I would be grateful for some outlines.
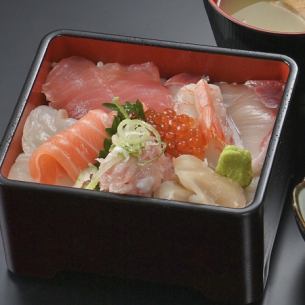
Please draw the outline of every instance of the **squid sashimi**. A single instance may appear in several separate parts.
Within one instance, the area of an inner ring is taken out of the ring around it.
[[[57,110],[45,105],[41,105],[31,111],[27,118],[23,129],[22,142],[22,147],[23,151],[17,158],[11,168],[9,173],[8,178],[23,181],[34,181],[30,174],[28,165],[32,152],[40,145],[47,141],[50,137],[74,124],[76,120],[72,118],[68,118],[67,112],[63,109]],[[60,184],[67,184],[67,181],[60,181]]]
[[[241,85],[240,84],[232,85],[224,83],[219,84],[223,96],[223,100],[227,107],[227,112],[232,118],[239,132],[243,147],[247,148],[251,153],[253,162],[252,164],[254,174],[258,175],[262,168],[268,146],[276,115],[274,109],[265,106],[266,99],[263,99],[261,94],[259,94],[251,86]],[[275,86],[271,87],[271,91],[269,91],[268,100],[273,101],[272,105],[279,105],[282,94],[280,81],[278,86],[276,86],[277,90],[274,90]],[[264,92],[266,98],[266,91],[269,87],[267,82]],[[259,91],[262,92],[262,81],[260,81]]]
[[[243,189],[239,184],[216,173],[203,161],[191,155],[182,155],[174,160],[174,166],[175,172],[179,180],[180,185],[184,187],[187,191],[192,192],[187,201],[197,203],[215,204],[228,207],[241,208],[245,206],[246,200]]]
[[[36,149],[33,153],[30,159],[29,166],[31,175],[35,181],[50,184],[56,184],[57,178],[68,177],[73,181],[76,180],[82,170],[92,163],[97,156],[99,152],[103,147],[104,140],[107,136],[105,128],[111,126],[112,120],[112,115],[107,113],[100,109],[96,109],[88,112],[84,117],[65,130],[54,135]]]
[[[29,170],[29,163],[30,155],[24,153],[20,153],[22,154],[19,154],[14,163],[10,169],[8,176],[9,179],[12,179],[22,181],[32,182],[36,181],[31,177]]]
[[[150,62],[125,66],[115,63],[102,64],[101,62],[96,65],[91,61],[84,58],[73,56],[62,60],[53,67],[47,78],[42,90],[51,106],[55,108],[62,108],[66,109],[71,117],[80,118],[90,110],[102,107],[102,103],[111,101],[114,97],[118,96],[123,101],[132,101],[141,100],[147,107],[155,109],[159,111],[172,106],[172,98],[169,90],[161,84],[158,68],[154,64]]]
[[[63,109],[57,110],[45,105],[41,105],[31,111],[25,123],[23,132],[22,141],[22,146],[23,150],[26,154],[30,154],[40,145],[44,142],[50,137],[74,124],[76,120],[72,118],[69,118],[67,112]]]

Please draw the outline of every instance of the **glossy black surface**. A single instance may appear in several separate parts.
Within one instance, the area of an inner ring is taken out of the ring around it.
[[[24,81],[39,42],[44,34],[52,30],[60,28],[71,28],[163,39],[214,45],[215,43],[202,2],[193,0],[189,1],[177,0],[164,2],[160,0],[150,1],[90,1],[82,2],[64,1],[43,2],[33,0],[24,2],[16,1],[2,1],[0,12],[0,29],[1,33],[0,50],[0,96],[1,110],[0,131],[2,136]],[[61,275],[54,279],[46,281],[19,277],[9,274],[6,270],[3,250],[0,246],[0,304],[14,305],[35,304],[112,304],[116,305],[143,304],[161,305],[166,304],[211,304],[200,295],[189,290],[173,287],[110,279],[105,279],[92,275],[70,274]],[[305,245],[298,231],[288,204],[281,223],[271,263],[271,271],[264,298],[260,304],[305,304],[305,299],[304,285],[305,281]],[[304,110],[301,106],[297,118],[300,123],[304,115]],[[304,97],[300,92],[296,102],[303,104]],[[300,131],[299,138],[303,136],[303,127],[299,124]],[[303,145],[298,151],[298,156],[302,157]]]

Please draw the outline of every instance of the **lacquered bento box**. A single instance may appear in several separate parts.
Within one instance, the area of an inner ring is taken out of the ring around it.
[[[102,275],[159,282],[191,287],[200,291],[211,300],[235,303],[248,303],[256,301],[261,297],[266,283],[271,252],[287,191],[293,173],[292,138],[293,119],[289,114],[289,106],[297,74],[296,64],[286,56],[216,48],[198,45],[74,31],[57,31],[46,36],[42,41],[1,146],[1,182],[0,222],[8,270],[17,274],[44,277],[50,277],[61,271],[95,272]],[[236,209],[109,193],[11,180],[7,178],[9,170],[21,149],[21,136],[25,118],[34,107],[47,102],[40,90],[53,63],[72,55],[79,55],[95,61],[112,62],[128,64],[152,61],[160,68],[161,76],[168,77],[180,72],[187,72],[208,75],[214,81],[243,82],[249,79],[272,79],[285,81],[286,85],[257,190],[253,202],[243,209]]]

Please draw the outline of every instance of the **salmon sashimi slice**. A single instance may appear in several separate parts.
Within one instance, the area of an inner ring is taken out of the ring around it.
[[[110,127],[112,123],[112,113],[107,113],[99,108],[88,112],[84,117],[68,128],[58,133],[51,137],[34,151],[29,161],[30,174],[35,181],[48,184],[56,184],[57,180],[63,177],[69,177],[72,181],[76,180],[82,170],[84,169],[97,158],[99,152],[103,147],[104,140],[107,136],[105,128]]]
[[[158,68],[151,62],[126,66],[115,63],[104,64],[100,62],[96,65],[91,61],[81,57],[74,56],[63,59],[55,65],[48,75],[42,90],[51,106],[57,109],[62,108],[66,109],[70,117],[79,118],[86,114],[89,110],[103,108],[102,103],[109,102],[115,97],[119,97],[121,101],[135,101],[138,99],[148,107],[160,111],[166,108],[172,108],[172,97],[170,91],[161,82]]]

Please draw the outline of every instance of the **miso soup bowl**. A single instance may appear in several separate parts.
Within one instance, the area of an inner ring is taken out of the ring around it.
[[[293,191],[293,209],[295,217],[297,221],[298,227],[303,238],[305,241],[305,180],[301,181],[298,185],[297,184]]]
[[[122,36],[63,30],[49,34],[42,41],[6,132],[0,151],[0,223],[8,270],[16,274],[43,277],[51,277],[62,271],[93,272],[105,276],[144,280],[188,287],[198,290],[206,297],[214,301],[241,304],[251,303],[260,299],[267,281],[270,256],[286,195],[291,182],[293,158],[291,128],[294,118],[290,116],[290,103],[296,79],[297,69],[295,62],[286,56],[244,51],[232,50],[189,44]],[[249,79],[272,79],[284,81],[286,85],[274,127],[263,169],[253,201],[246,208],[236,209],[117,194],[12,180],[7,178],[9,170],[21,149],[21,136],[26,117],[33,108],[46,103],[41,88],[53,63],[71,55],[82,56],[94,61],[113,62],[129,64],[153,61],[159,68],[161,76],[166,78],[181,72],[209,75],[211,81],[244,82]]]
[[[221,47],[261,51],[275,53],[285,54],[295,59],[299,67],[300,72],[305,73],[305,57],[304,53],[305,47],[305,32],[296,33],[280,32],[274,32],[255,27],[244,23],[231,16],[222,10],[217,4],[218,0],[203,0],[215,38],[217,45]],[[305,80],[301,78],[300,82],[305,82]],[[230,1],[234,2],[234,0],[226,0]]]

